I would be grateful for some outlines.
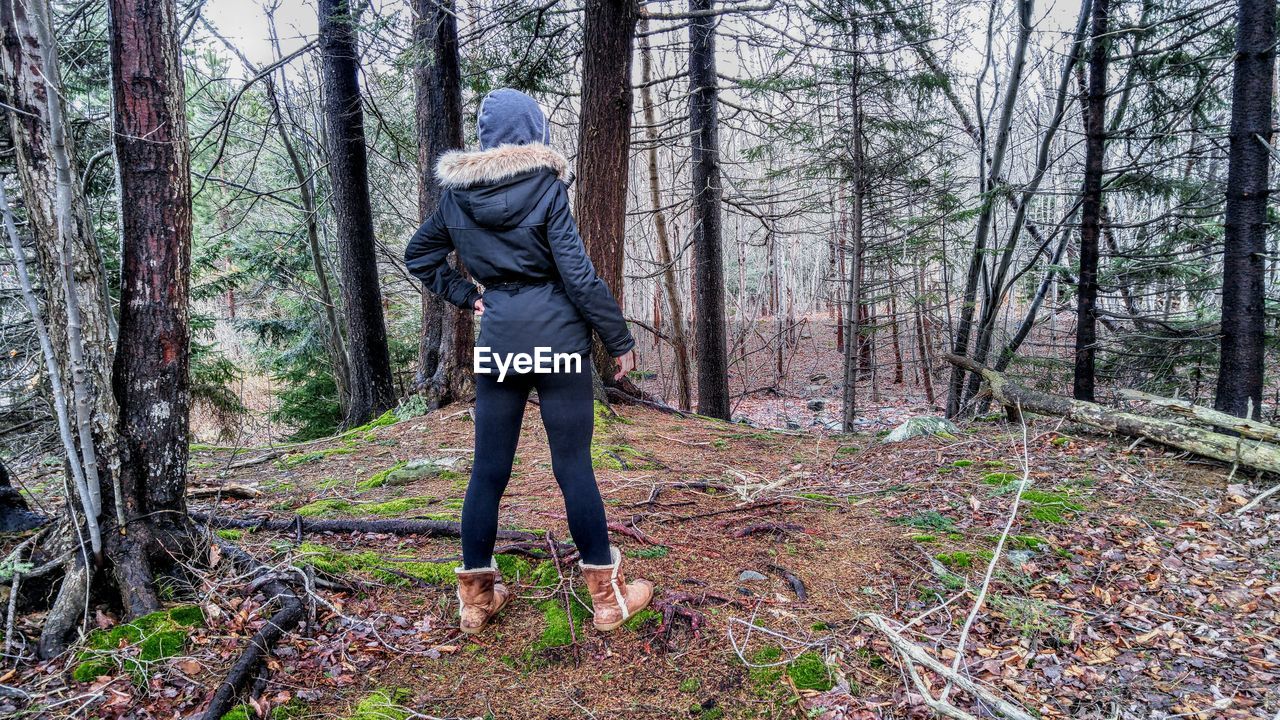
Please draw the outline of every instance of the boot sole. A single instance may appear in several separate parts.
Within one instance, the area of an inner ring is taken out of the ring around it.
[[[612,624],[603,625],[593,623],[595,629],[601,632],[610,632],[615,630],[620,627],[632,618],[637,613],[647,608],[651,603],[654,595],[651,593],[649,599],[642,605],[631,612],[629,617]]]

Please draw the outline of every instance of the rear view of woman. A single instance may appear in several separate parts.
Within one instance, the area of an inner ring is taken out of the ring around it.
[[[611,631],[651,601],[653,584],[642,579],[628,583],[620,572],[620,553],[610,546],[604,508],[594,476],[590,454],[594,415],[589,348],[592,329],[625,370],[634,367],[634,343],[617,303],[589,260],[569,208],[566,184],[569,163],[549,145],[549,126],[535,100],[514,89],[499,89],[483,98],[476,121],[480,151],[446,153],[435,169],[445,191],[436,212],[415,232],[404,255],[409,270],[432,290],[460,308],[473,309],[482,316],[476,354],[475,457],[461,517],[463,565],[457,570],[462,632],[479,633],[511,597],[493,560],[500,500],[509,481],[528,393],[536,388],[551,451],[554,475],[564,497],[570,531],[581,556],[582,570],[593,599],[595,627]],[[455,249],[466,268],[486,288],[483,297],[476,286],[447,263],[447,257]]]

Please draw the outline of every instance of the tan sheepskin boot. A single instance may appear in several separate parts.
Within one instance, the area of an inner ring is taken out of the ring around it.
[[[461,567],[455,568],[458,584],[458,596],[460,603],[460,630],[466,634],[475,634],[483,631],[489,622],[511,599],[511,593],[502,582],[502,578],[495,561],[491,560],[489,567],[469,570],[465,570]]]
[[[581,566],[584,578],[592,597],[594,612],[594,625],[597,630],[608,632],[618,628],[630,617],[647,606],[653,597],[654,584],[646,580],[638,580],[628,583],[620,571],[620,554],[617,548],[610,547],[612,561],[611,565],[591,565],[584,562]]]

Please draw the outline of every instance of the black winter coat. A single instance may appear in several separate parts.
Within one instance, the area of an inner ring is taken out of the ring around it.
[[[615,298],[597,274],[586,252],[570,210],[566,184],[567,162],[562,155],[539,143],[525,145],[503,145],[488,150],[445,154],[438,165],[436,173],[445,189],[437,210],[421,225],[408,244],[404,258],[410,271],[432,290],[460,308],[469,309],[480,296],[479,289],[446,261],[454,248],[468,272],[484,286],[484,312],[476,347],[488,347],[491,353],[533,353],[537,346],[561,353],[588,352],[593,328],[610,354],[618,357],[635,345]]]

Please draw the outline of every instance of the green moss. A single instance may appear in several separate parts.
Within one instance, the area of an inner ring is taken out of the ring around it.
[[[234,707],[223,716],[221,720],[254,720],[255,716],[249,707],[243,703]]]
[[[390,467],[373,475],[367,479],[357,483],[355,487],[359,490],[366,490],[380,487],[387,483],[388,477],[393,473],[406,465],[406,462],[398,462]]]
[[[1010,535],[1007,540],[1008,546],[1013,549],[1032,550],[1038,550],[1047,546],[1050,544],[1047,540],[1033,535]],[[992,538],[994,540],[999,538]]]
[[[239,541],[244,536],[244,531],[239,529],[224,529],[216,531],[216,532],[219,537],[229,541]]]
[[[341,446],[295,454],[286,454],[276,462],[279,467],[286,469],[323,460],[332,456],[353,454],[354,448]]]
[[[77,658],[81,662],[72,670],[72,678],[78,682],[88,682],[102,675],[110,675],[123,668],[128,670],[137,684],[145,683],[148,664],[176,656],[183,651],[191,628],[205,625],[204,612],[196,605],[181,605],[167,610],[160,610],[112,628],[96,630],[89,634]],[[136,656],[125,651],[136,646]]]
[[[748,674],[753,691],[759,695],[767,695],[773,693],[774,685],[782,678],[783,665],[775,665],[782,657],[782,651],[778,646],[768,645],[759,649],[748,657],[752,665],[762,665],[766,667],[749,667]]]
[[[170,658],[181,652],[185,644],[187,634],[185,630],[160,630],[147,636],[139,645],[139,656],[142,661],[152,662]]]
[[[1002,487],[1021,481],[1021,477],[1012,473],[992,472],[983,476],[982,480],[985,484]]]
[[[185,627],[199,627],[205,624],[205,615],[203,610],[197,605],[180,605],[169,610],[169,615],[175,624]]]
[[[697,717],[698,720],[721,720],[724,716],[724,711],[722,707],[715,703],[708,708],[696,703],[689,708],[689,713]]]
[[[616,444],[606,445],[600,445],[593,443],[591,449],[593,468],[621,470],[634,469],[653,469],[657,466],[649,460],[643,453],[627,445]]]
[[[407,689],[378,689],[361,700],[345,720],[408,720],[414,713],[402,704],[412,699],[412,692]]]
[[[1052,523],[1061,523],[1065,521],[1070,513],[1084,509],[1082,505],[1062,493],[1037,490],[1025,490],[1022,496],[1028,507],[1027,515],[1036,520]]]
[[[618,414],[610,407],[597,399],[594,403],[595,426],[598,430],[607,428],[612,425],[617,424],[631,424],[631,421]]]
[[[367,573],[379,580],[392,585],[409,585],[413,582],[401,575],[406,575],[433,585],[456,585],[456,575],[453,570],[460,564],[455,562],[438,563],[430,562],[390,562],[378,553],[371,551],[365,552],[347,553],[322,545],[308,542],[298,546],[298,564],[309,565],[327,574],[336,576],[357,572]]]
[[[649,626],[656,626],[660,624],[662,620],[662,614],[651,608],[646,608],[631,616],[623,626],[630,630],[639,630]]]
[[[369,569],[372,575],[389,584],[406,585],[409,581],[399,575],[387,570],[392,569],[404,574],[433,585],[455,585],[457,581],[455,570],[461,564],[456,562],[435,563],[431,562],[387,562],[378,567]]]
[[[689,676],[680,683],[678,687],[678,691],[685,693],[693,693],[699,690],[701,686],[701,679],[695,676]]]
[[[797,689],[825,691],[831,689],[834,683],[829,669],[821,656],[812,652],[806,652],[799,655],[787,665],[787,674]]]
[[[910,516],[901,516],[894,519],[894,523],[924,530],[931,530],[939,532],[946,532],[951,530],[955,524],[954,520],[935,511],[926,511]]]
[[[308,517],[315,517],[346,513],[353,507],[353,503],[345,500],[333,498],[329,498],[316,501],[295,509],[295,514]]]
[[[633,549],[625,551],[628,557],[642,559],[660,559],[668,556],[670,549],[665,546],[647,546],[640,548]]]
[[[364,425],[353,428],[341,434],[340,437],[345,438],[366,434],[376,428],[384,427],[395,424],[398,420],[395,410],[389,410],[377,418]]]
[[[842,503],[841,499],[831,495],[820,493],[800,493],[799,497],[815,501],[830,503]]]
[[[560,575],[554,564],[550,561],[542,561],[532,569],[529,575],[529,582],[535,586],[541,588],[545,588],[552,587],[558,584],[560,580]]]
[[[971,568],[974,563],[974,554],[969,552],[957,551],[948,553],[941,553],[935,556],[938,561],[948,568],[954,570],[962,570]]]
[[[924,543],[933,543],[937,542],[936,536],[929,534],[917,534],[910,537],[913,542]]]
[[[424,497],[399,498],[379,503],[359,504],[358,512],[385,516],[398,515],[429,506],[436,502],[436,498]],[[447,514],[429,516],[430,519],[457,520],[455,516]]]
[[[1051,439],[1051,445],[1058,447],[1063,447],[1070,444],[1071,441],[1069,437],[1059,436]]]
[[[577,602],[570,602],[572,620],[566,611],[564,600],[556,596],[538,603],[538,608],[542,611],[545,627],[539,638],[531,646],[531,651],[538,652],[555,648],[568,646],[572,643],[574,634],[581,635],[587,619],[593,614]]]
[[[952,463],[952,466],[956,468],[963,468],[971,466],[975,463],[972,460],[962,459],[961,460],[957,460]]]
[[[509,582],[522,581],[526,580],[530,577],[534,567],[524,558],[514,555],[499,555],[495,558],[498,569],[502,572],[503,578]]]
[[[79,683],[91,682],[102,676],[115,674],[117,667],[113,660],[105,658],[95,658],[80,663],[72,670],[72,679]]]

